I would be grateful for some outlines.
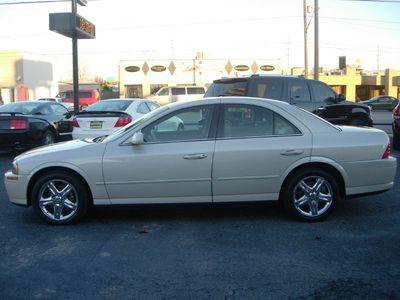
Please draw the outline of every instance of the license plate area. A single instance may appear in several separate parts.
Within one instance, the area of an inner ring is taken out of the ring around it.
[[[91,121],[90,124],[90,129],[101,129],[102,127],[102,123],[104,122],[100,121]]]

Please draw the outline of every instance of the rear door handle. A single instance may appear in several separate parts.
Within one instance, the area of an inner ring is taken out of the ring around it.
[[[188,154],[183,156],[183,158],[188,160],[203,159],[207,157],[207,154],[202,153],[200,154]]]
[[[291,149],[292,150],[287,150],[280,153],[281,155],[286,156],[299,155],[303,153],[304,152],[303,150],[299,150]]]

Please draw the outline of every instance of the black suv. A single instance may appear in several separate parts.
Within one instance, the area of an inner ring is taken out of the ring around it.
[[[215,80],[206,93],[204,97],[233,96],[242,96],[266,98],[284,101],[310,111],[334,124],[362,126],[371,126],[373,124],[369,107],[365,105],[349,101],[345,101],[344,95],[338,94],[330,87],[324,83],[319,81],[307,79],[303,77],[291,76],[267,75],[253,75],[249,77],[235,78],[226,78]]]

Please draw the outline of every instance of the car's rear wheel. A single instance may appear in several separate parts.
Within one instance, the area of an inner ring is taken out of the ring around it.
[[[327,172],[321,169],[314,168],[307,170],[307,169],[297,172],[289,178],[282,190],[281,199],[283,202],[285,208],[290,214],[299,219],[305,221],[319,221],[324,219],[331,213],[334,206],[340,197],[340,192],[339,185],[336,179]]]
[[[400,132],[395,129],[393,125],[393,149],[398,150],[400,150]]]
[[[85,104],[81,106],[80,109],[83,110],[87,108],[88,106],[89,105]]]
[[[31,197],[33,207],[37,214],[48,223],[57,224],[64,224],[71,223],[78,220],[84,216],[88,209],[90,201],[90,196],[85,186],[79,178],[67,172],[61,171],[54,171],[40,177],[33,185]]]
[[[48,130],[47,130],[43,133],[42,140],[42,145],[49,145],[54,143],[55,141],[55,135],[52,131]]]

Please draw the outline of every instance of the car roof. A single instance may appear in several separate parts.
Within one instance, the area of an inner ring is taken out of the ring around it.
[[[239,77],[225,77],[212,81],[215,83],[235,82],[246,81],[249,79],[254,78],[263,78],[261,77],[268,78],[274,78],[293,79],[297,79],[310,80],[300,75],[299,76],[295,75],[290,75],[270,74],[254,74],[252,75],[246,75]]]

